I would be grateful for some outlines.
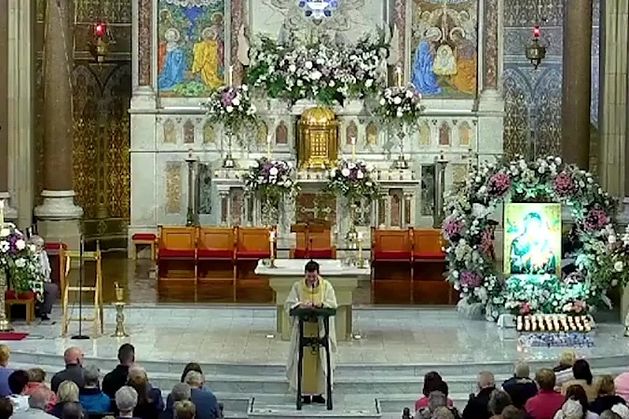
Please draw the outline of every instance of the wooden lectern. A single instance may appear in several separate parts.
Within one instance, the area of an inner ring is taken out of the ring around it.
[[[305,223],[295,224],[291,225],[291,233],[297,233],[296,247],[295,250],[301,249],[302,241],[300,236],[302,236],[304,240],[303,244],[305,247],[305,252],[304,256],[299,258],[307,259],[311,259],[314,241],[319,241],[322,233],[328,232],[328,242],[329,240],[329,234],[330,228],[329,224],[321,222]],[[332,248],[330,244],[329,248],[331,253]]]
[[[302,307],[298,306],[290,310],[290,315],[296,317],[299,323],[299,344],[297,378],[297,395],[296,406],[297,410],[302,410],[302,375],[304,347],[321,347],[325,349],[326,353],[326,400],[327,410],[332,410],[333,406],[332,397],[332,370],[330,356],[330,348],[329,333],[330,329],[329,322],[330,318],[336,314],[336,309],[332,308]],[[304,322],[314,322],[323,319],[324,331],[324,337],[304,337]]]

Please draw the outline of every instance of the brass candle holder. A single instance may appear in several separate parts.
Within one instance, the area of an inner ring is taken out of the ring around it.
[[[114,334],[110,335],[113,337],[126,337],[130,336],[126,332],[124,323],[125,321],[124,309],[125,305],[124,298],[124,289],[115,282],[114,284],[115,288],[115,292],[116,302],[113,303],[116,310],[116,328]]]
[[[363,245],[362,247],[363,241],[363,236],[361,232],[359,232],[357,236],[358,255],[357,262],[357,267],[361,269],[364,268],[365,262],[363,255]]]
[[[276,257],[275,253],[276,231],[272,229],[269,233],[269,237],[270,255],[269,260],[270,262],[269,267],[272,268],[276,268],[275,261],[275,257]]]

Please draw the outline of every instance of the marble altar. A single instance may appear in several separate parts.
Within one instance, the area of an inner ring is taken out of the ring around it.
[[[349,266],[344,266],[340,260],[316,260],[320,265],[320,274],[331,283],[335,290],[338,306],[335,321],[337,340],[350,340],[352,336],[352,293],[357,288],[359,279],[369,279],[371,271],[370,267],[360,268]],[[302,259],[276,259],[274,268],[265,265],[261,259],[255,270],[256,275],[268,277],[270,286],[275,294],[276,308],[277,332],[283,340],[288,340],[290,336],[290,317],[285,310],[284,303],[294,282],[304,279],[304,267],[308,260]]]

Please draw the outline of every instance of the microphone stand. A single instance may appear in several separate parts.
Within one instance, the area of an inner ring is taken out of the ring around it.
[[[80,240],[79,263],[80,263],[79,268],[79,327],[78,334],[71,337],[71,339],[76,340],[83,340],[90,339],[89,336],[82,334],[82,323],[83,319],[82,314],[82,296],[83,292],[82,287],[83,287],[84,269],[83,263],[84,245],[84,239],[81,234]]]

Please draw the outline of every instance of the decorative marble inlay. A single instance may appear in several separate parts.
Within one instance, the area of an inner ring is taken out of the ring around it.
[[[412,0],[395,0],[394,9],[394,22],[397,27],[399,32],[401,35],[406,33],[406,6],[407,2]],[[405,36],[400,36],[398,46],[399,50],[398,61],[397,65],[404,69],[404,57],[406,57],[406,45]]]
[[[469,168],[468,164],[462,163],[451,163],[450,165],[452,172],[452,177],[453,183],[464,183],[468,175],[468,170]]]
[[[277,126],[276,131],[276,144],[288,144],[288,129],[284,122],[285,121],[281,121],[279,125]]]
[[[214,192],[212,186],[212,174],[211,165],[204,163],[198,163],[199,203],[199,214],[210,214],[212,211],[212,195]]]
[[[391,191],[391,226],[396,227],[401,227],[402,217],[402,202],[401,191],[393,189]]]
[[[261,120],[258,124],[256,135],[256,139],[257,143],[261,146],[267,146],[268,128],[266,122],[262,121]]]
[[[498,75],[498,13],[498,0],[485,0],[484,7],[484,27],[483,40],[484,54],[483,61],[484,65],[483,72],[483,89],[497,89]]]
[[[238,34],[241,26],[246,23],[243,18],[244,6],[243,0],[226,0],[230,6],[231,22],[230,36],[231,40],[230,62],[233,68],[234,73],[233,75],[235,84],[240,84],[244,78],[244,70],[237,58],[238,46]]]
[[[230,196],[231,200],[230,209],[231,207],[230,222],[231,225],[241,225],[242,221],[244,200],[244,191],[241,189],[232,189]]]
[[[203,126],[203,143],[205,144],[209,144],[216,143],[216,134],[214,126],[210,121],[206,121]]]
[[[368,123],[366,130],[366,141],[368,146],[377,145],[378,143],[378,125],[373,121],[372,121]]]
[[[181,211],[182,185],[182,178],[181,174],[182,168],[182,162],[166,162],[165,179],[165,210],[166,214],[179,214]]]
[[[141,86],[152,85],[151,64],[152,58],[151,54],[152,46],[152,27],[153,5],[153,0],[136,0],[139,2],[138,11],[138,84]]]
[[[346,128],[346,144],[349,145],[352,143],[352,139],[354,139],[354,141],[357,141],[358,133],[358,129],[356,124],[354,121],[350,121]]]
[[[469,146],[471,142],[472,135],[472,131],[470,125],[466,122],[468,121],[463,121],[458,127],[458,133],[459,145],[464,146]]]
[[[444,121],[439,128],[439,145],[450,145],[451,141],[450,142],[451,134],[451,129],[450,125],[446,122]]]
[[[428,122],[424,121],[420,124],[419,131],[419,144],[423,146],[429,146],[431,143],[431,131]]]
[[[185,122],[185,123],[183,127],[184,137],[184,143],[189,144],[193,144],[195,141],[195,126],[193,122],[189,119]]]
[[[172,119],[167,119],[163,126],[163,143],[168,144],[177,144],[177,135],[175,123]]]
[[[421,216],[432,216],[434,212],[434,202],[435,164],[431,164],[427,165],[421,165]]]

